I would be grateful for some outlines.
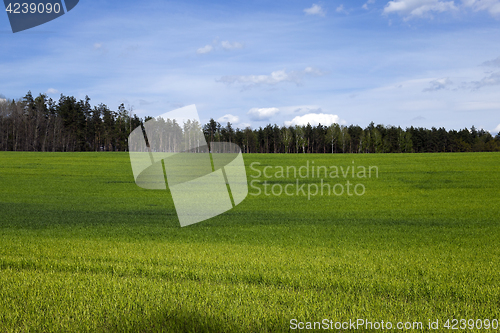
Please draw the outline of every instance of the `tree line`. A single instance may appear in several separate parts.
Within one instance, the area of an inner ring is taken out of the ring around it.
[[[174,151],[180,151],[184,148],[194,146],[195,140],[200,140],[194,136],[201,128],[207,142],[232,142],[240,146],[244,153],[399,153],[500,151],[500,133],[494,137],[488,132],[473,126],[469,129],[453,130],[432,127],[431,129],[411,127],[404,129],[400,127],[370,124],[365,129],[357,125],[344,126],[335,123],[329,126],[321,125],[287,126],[270,125],[253,129],[249,127],[243,129],[235,128],[230,122],[224,125],[212,119],[205,125],[193,122],[182,124],[166,119],[170,134],[164,144]],[[137,127],[150,120],[157,121],[151,117],[140,118],[122,104],[114,111],[104,104],[91,106],[89,97],[79,101],[74,97],[61,95],[57,102],[43,94],[35,97],[29,92],[19,100],[0,100],[0,151],[50,151],[54,152],[93,151],[127,151],[129,134]]]

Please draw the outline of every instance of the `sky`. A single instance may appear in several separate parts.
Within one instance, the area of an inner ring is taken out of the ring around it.
[[[0,15],[0,95],[10,99],[22,98],[29,90],[35,95],[43,93],[56,100],[63,94],[83,99],[88,95],[93,106],[103,102],[115,111],[122,102],[139,116],[156,116],[183,106],[196,104],[202,123],[214,118],[223,124],[229,122],[238,128],[264,126],[268,124],[284,125],[337,123],[365,127],[370,123],[407,127],[443,127],[457,130],[474,126],[495,133],[500,132],[500,0],[460,0],[454,1],[424,0],[304,1],[300,0],[272,1],[255,0],[239,1],[89,1],[81,0],[73,10],[49,23],[13,34],[6,13]]]

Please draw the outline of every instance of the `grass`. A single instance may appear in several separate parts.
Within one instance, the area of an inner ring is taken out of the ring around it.
[[[262,332],[291,331],[290,319],[307,322],[329,319],[334,322],[361,319],[388,322],[423,322],[423,331],[428,331],[428,320],[440,320],[440,329],[447,319],[500,319],[500,194],[500,153],[430,154],[296,155],[244,155],[249,180],[267,181],[277,189],[289,183],[296,184],[296,178],[276,178],[277,166],[304,166],[307,162],[327,166],[378,166],[379,176],[370,178],[344,177],[323,179],[330,184],[361,183],[366,187],[364,195],[315,195],[255,195],[256,189],[251,187],[249,196],[234,209],[204,222],[180,229],[171,197],[167,191],[141,189],[135,185],[127,153],[27,153],[1,152],[0,158],[0,332],[109,332],[113,331],[168,332]],[[318,176],[298,180],[306,186],[320,183]],[[274,176],[255,178],[267,165]],[[262,190],[264,185],[253,183]]]

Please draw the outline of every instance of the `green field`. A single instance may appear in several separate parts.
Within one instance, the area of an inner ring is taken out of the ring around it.
[[[294,154],[280,155],[252,154],[244,156],[249,182],[258,174],[249,165],[262,171],[267,166],[273,177],[266,180],[277,189],[289,183],[296,184],[296,178],[275,177],[276,166],[301,166],[314,162],[314,166],[378,166],[378,177],[360,178],[351,176],[323,179],[328,184],[362,183],[366,192],[362,195],[287,195],[250,195],[235,209],[203,222],[180,229],[169,191],[142,189],[135,185],[127,153],[29,153],[1,152],[0,160],[0,332],[92,332],[96,331],[171,332],[263,332],[292,331],[290,321],[311,322],[326,319],[338,322],[360,319],[375,322],[423,322],[423,331],[427,331],[428,320],[439,320],[440,330],[447,319],[500,319],[500,153],[419,154],[346,154],[324,155]],[[320,183],[319,177],[298,180],[306,186]]]

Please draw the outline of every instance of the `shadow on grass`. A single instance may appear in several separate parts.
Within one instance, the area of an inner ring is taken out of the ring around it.
[[[171,310],[166,313],[159,313],[149,318],[145,318],[138,322],[133,322],[127,321],[124,317],[124,321],[100,328],[98,331],[107,332],[189,332],[195,333],[206,332],[274,332],[281,330],[277,328],[272,329],[256,325],[248,326],[244,327],[238,324],[232,319],[223,314],[217,316],[193,312],[187,312],[179,310]]]

